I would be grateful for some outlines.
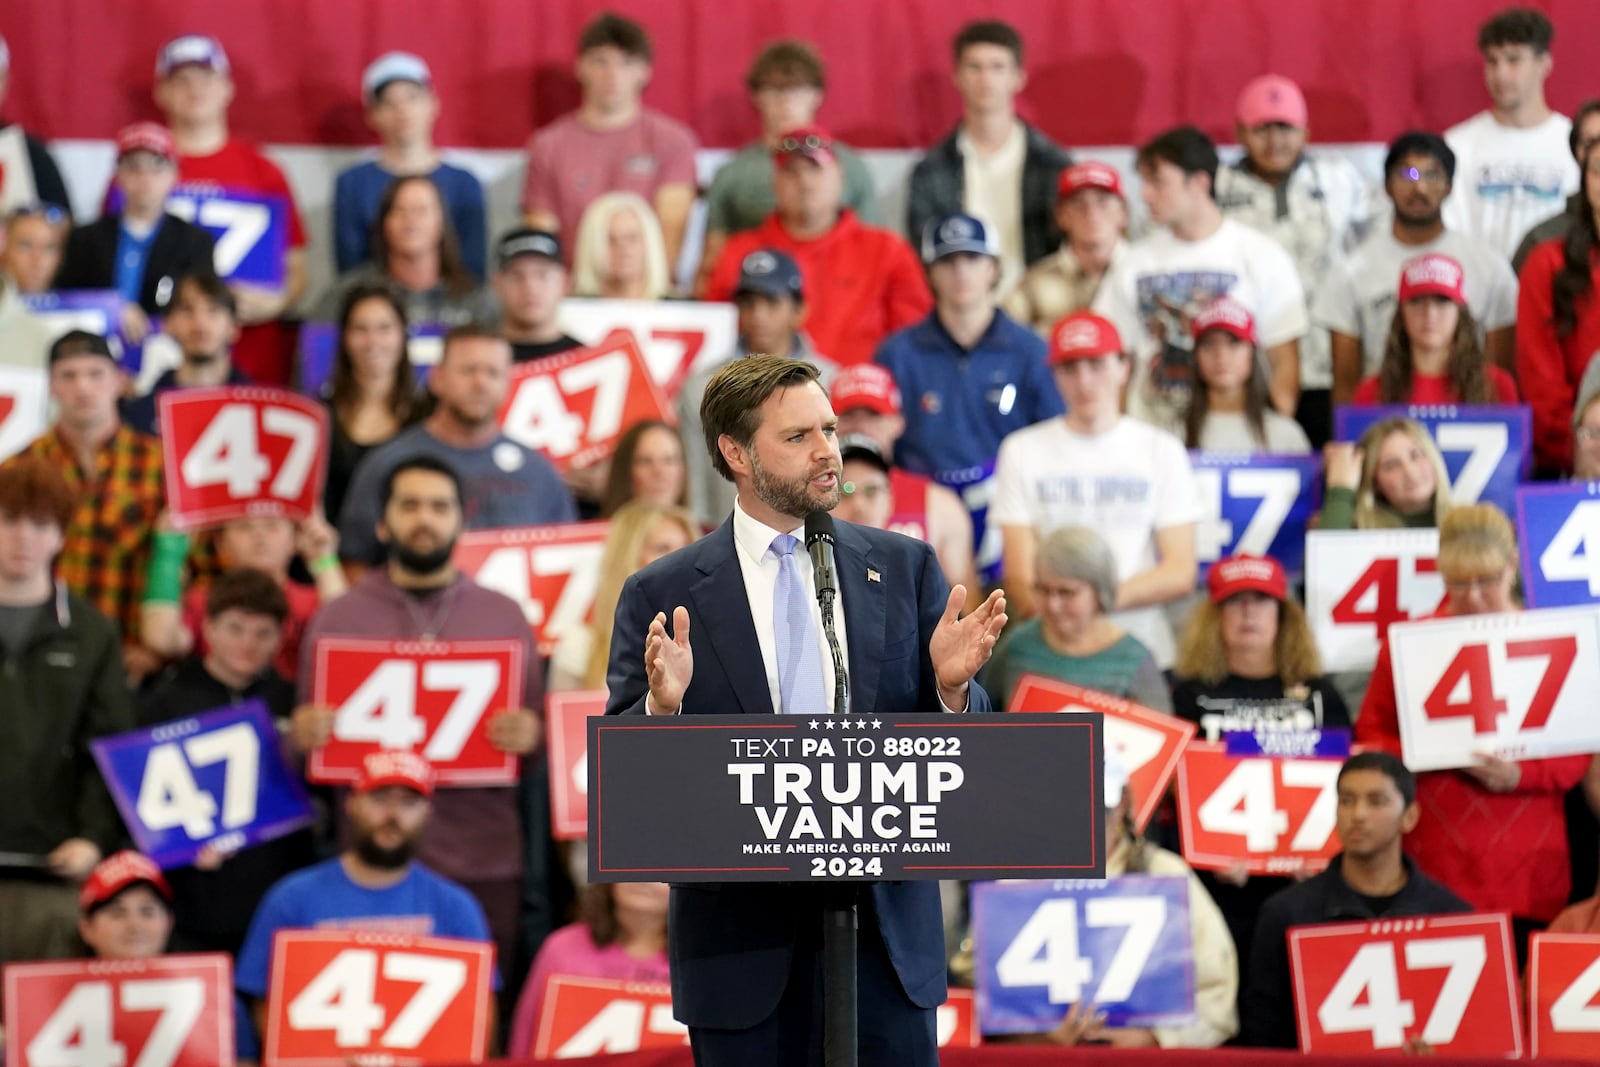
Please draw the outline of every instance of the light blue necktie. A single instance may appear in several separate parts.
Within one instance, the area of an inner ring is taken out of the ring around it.
[[[821,659],[821,649],[808,595],[794,552],[799,543],[792,535],[782,534],[774,539],[770,549],[778,558],[780,567],[774,590],[774,626],[781,706],[782,713],[826,713],[831,710],[826,695]]]

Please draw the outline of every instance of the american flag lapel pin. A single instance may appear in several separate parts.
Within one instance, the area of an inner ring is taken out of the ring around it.
[[[881,582],[881,577],[880,572],[874,569],[868,568],[866,572],[867,580],[870,582]]]

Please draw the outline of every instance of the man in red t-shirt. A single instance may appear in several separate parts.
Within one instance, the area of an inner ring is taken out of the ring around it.
[[[842,207],[844,174],[834,153],[832,136],[818,126],[784,133],[774,150],[774,189],[777,208],[759,227],[730,236],[724,246],[702,298],[712,301],[732,300],[745,256],[762,248],[782,251],[793,257],[806,281],[807,328],[818,349],[844,367],[870,362],[878,342],[891,332],[925,319],[933,304],[922,266],[913,250],[900,235],[861,223],[853,211]]]
[[[969,598],[979,591],[973,548],[971,517],[957,495],[950,489],[886,462],[893,507],[885,528],[932,544],[948,583],[967,585]],[[856,435],[873,443],[886,461],[892,460],[893,444],[904,431],[900,392],[888,370],[871,363],[845,368],[833,378],[829,397],[838,420],[837,431],[841,438]]]
[[[207,228],[217,237],[216,269],[236,294],[242,333],[232,353],[235,364],[251,380],[265,384],[289,384],[295,336],[280,319],[301,298],[307,284],[306,238],[290,187],[281,170],[253,144],[230,135],[227,111],[235,93],[228,59],[219,42],[205,35],[184,35],[168,42],[157,55],[155,97],[175,138],[179,155],[179,182],[168,209]]]

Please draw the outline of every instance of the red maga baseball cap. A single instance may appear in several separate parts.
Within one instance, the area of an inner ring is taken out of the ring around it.
[[[830,389],[830,401],[835,413],[841,413],[860,408],[864,408],[882,415],[900,414],[902,410],[901,394],[891,374],[884,368],[875,364],[860,364],[841,369],[835,376]]]
[[[1442,296],[1460,304],[1467,304],[1464,289],[1464,270],[1458,261],[1451,257],[1437,253],[1428,253],[1411,259],[1403,263],[1397,299],[1402,302],[1426,296]]]
[[[97,906],[107,903],[124,890],[137,883],[148,883],[170,906],[173,901],[173,893],[159,867],[145,855],[131,850],[124,850],[111,855],[96,865],[80,887],[79,898],[80,911],[86,913]]]
[[[1109,320],[1090,312],[1077,312],[1060,320],[1050,332],[1050,363],[1056,364],[1082,359],[1121,354],[1123,350],[1122,340],[1116,328]]]
[[[1248,307],[1231,297],[1224,296],[1212,302],[1191,319],[1191,335],[1196,341],[1210,330],[1222,330],[1242,341],[1252,344],[1257,340],[1253,317]]]
[[[1220,561],[1212,566],[1208,576],[1208,588],[1212,603],[1218,604],[1239,593],[1250,591],[1257,592],[1281,601],[1287,599],[1287,581],[1285,572],[1279,562],[1270,557],[1240,554]]]
[[[833,163],[836,158],[833,149],[833,136],[824,127],[812,125],[785,132],[779,138],[773,151],[774,165],[781,167],[796,158],[805,158],[817,163]]]
[[[384,786],[397,785],[409,788],[426,797],[434,795],[435,775],[431,764],[424,758],[412,752],[396,750],[380,750],[369,753],[363,758],[360,776],[354,788],[357,793],[366,793]]]
[[[175,164],[177,160],[177,152],[173,136],[167,128],[154,122],[140,122],[124,127],[117,135],[117,159],[137,151],[147,152]]]
[[[1058,198],[1063,200],[1084,189],[1099,189],[1110,192],[1125,200],[1119,173],[1112,166],[1096,161],[1087,161],[1068,166],[1061,171],[1058,181]]]

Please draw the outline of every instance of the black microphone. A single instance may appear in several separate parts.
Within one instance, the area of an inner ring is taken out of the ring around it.
[[[834,713],[842,714],[847,710],[848,696],[848,676],[846,663],[836,632],[833,610],[838,591],[834,562],[835,524],[830,514],[823,510],[814,510],[806,517],[804,529],[804,540],[813,563],[814,584],[821,611],[824,631],[833,660],[835,680],[834,693]]]

